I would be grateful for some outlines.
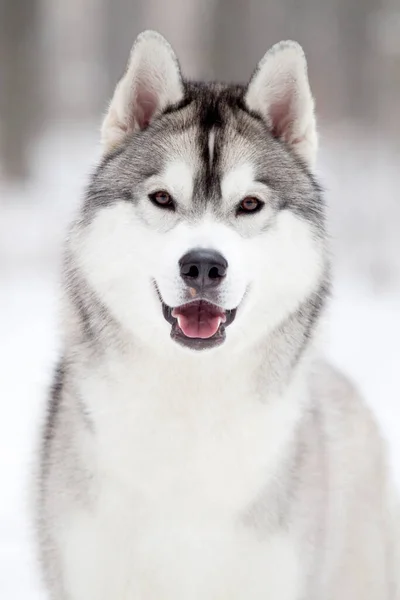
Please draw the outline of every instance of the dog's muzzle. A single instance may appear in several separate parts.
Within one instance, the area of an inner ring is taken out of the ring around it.
[[[164,318],[172,325],[171,332],[172,339],[184,346],[197,350],[215,347],[224,342],[226,327],[233,322],[236,314],[236,309],[226,310],[219,305],[218,300],[220,285],[226,276],[228,264],[225,258],[215,250],[198,248],[190,251],[183,256],[179,262],[180,275],[185,284],[187,301],[178,306],[170,307],[163,302],[161,295],[156,287],[162,305]]]

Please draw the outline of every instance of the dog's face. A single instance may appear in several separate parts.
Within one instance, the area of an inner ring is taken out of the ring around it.
[[[160,36],[147,32],[141,36],[134,46],[128,70],[118,86],[103,127],[105,157],[92,179],[78,232],[73,244],[76,259],[92,289],[117,321],[144,342],[159,346],[174,344],[197,350],[232,344],[245,344],[274,328],[314,292],[320,281],[324,260],[323,210],[319,190],[309,171],[314,159],[316,142],[312,97],[308,86],[304,57],[297,45],[288,42],[267,53],[247,87],[183,83],[173,52]]]

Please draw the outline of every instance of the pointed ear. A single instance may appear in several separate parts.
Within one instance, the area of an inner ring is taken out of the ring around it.
[[[268,51],[260,62],[248,86],[245,101],[249,109],[259,114],[263,117],[274,136],[286,142],[312,169],[315,165],[317,149],[317,136],[314,112],[314,103],[309,84],[307,72],[307,65],[304,53],[300,45],[292,41],[285,41],[275,45]]]
[[[126,71],[116,88],[101,130],[103,147],[105,152],[110,151],[121,143],[127,133],[146,128],[154,118],[169,106],[181,101],[183,97],[183,85],[178,62],[173,50],[165,39],[158,33],[151,31],[146,31],[139,35],[133,46]]]

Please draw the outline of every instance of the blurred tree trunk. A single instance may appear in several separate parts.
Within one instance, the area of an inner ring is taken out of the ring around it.
[[[251,63],[254,52],[254,46],[250,29],[250,8],[248,3],[241,0],[216,0],[215,17],[213,21],[213,36],[212,69],[214,78],[230,82],[247,81],[256,65]],[[254,28],[257,28],[257,24],[253,23]]]
[[[369,20],[382,4],[381,0],[338,0],[338,13],[340,42],[339,47],[343,77],[343,84],[344,96],[343,113],[348,118],[365,125],[377,120],[379,96],[374,79],[374,74],[378,65],[374,61],[372,43],[369,27]]]
[[[0,77],[1,83],[0,106],[0,154],[5,176],[10,179],[18,180],[27,178],[29,174],[29,159],[30,143],[35,133],[37,123],[39,106],[38,95],[39,88],[38,81],[38,16],[39,0],[0,0]]]
[[[123,74],[128,59],[131,46],[138,31],[141,18],[141,3],[133,0],[128,2],[125,0],[104,0],[104,24],[103,28],[104,34],[104,51],[103,62],[106,70],[105,85],[107,98],[111,97],[115,86],[118,80]]]

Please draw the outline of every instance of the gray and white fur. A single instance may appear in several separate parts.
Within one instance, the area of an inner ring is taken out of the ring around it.
[[[184,81],[174,51],[160,35],[146,31],[136,40],[126,72],[117,87],[102,127],[103,157],[90,180],[82,209],[71,230],[66,247],[63,292],[63,347],[49,402],[42,447],[38,502],[38,532],[43,573],[53,600],[400,600],[397,509],[383,446],[375,421],[349,382],[320,359],[319,338],[330,282],[323,196],[313,174],[317,148],[315,116],[304,54],[296,42],[281,42],[265,54],[247,86]]]

